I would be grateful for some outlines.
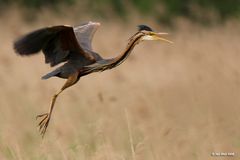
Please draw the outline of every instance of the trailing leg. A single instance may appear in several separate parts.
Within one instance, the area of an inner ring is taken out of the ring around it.
[[[50,121],[54,106],[57,98],[60,94],[63,91],[67,88],[73,85],[79,80],[78,76],[78,72],[76,73],[75,73],[68,78],[66,82],[63,86],[60,91],[53,95],[53,97],[52,97],[50,106],[49,111],[48,113],[45,113],[37,116],[36,119],[41,118],[41,119],[38,125],[40,133],[42,136],[43,138],[45,134],[48,126],[49,122]]]

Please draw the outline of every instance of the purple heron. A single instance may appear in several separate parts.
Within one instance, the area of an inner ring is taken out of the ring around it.
[[[45,63],[49,63],[51,67],[52,67],[64,62],[64,64],[51,72],[43,76],[42,79],[47,79],[51,77],[58,77],[62,78],[67,79],[65,83],[62,87],[57,93],[53,95],[50,105],[49,112],[39,115],[35,118],[40,118],[40,121],[38,125],[40,134],[44,137],[52,114],[55,102],[60,93],[64,91],[67,88],[75,84],[79,81],[80,77],[87,75],[94,72],[100,72],[106,70],[111,69],[119,65],[126,60],[135,46],[140,42],[147,40],[159,40],[167,42],[172,43],[172,42],[162,37],[164,35],[168,33],[159,33],[155,32],[149,27],[145,25],[139,25],[138,30],[130,39],[124,51],[119,55],[113,58],[108,59],[104,59],[98,54],[92,50],[91,42],[94,35],[100,24],[96,22],[89,22],[82,25],[73,27],[69,26],[62,25],[43,28],[32,32],[21,37],[14,42],[14,48],[16,53],[22,56],[27,56],[35,54],[42,51],[45,57]]]

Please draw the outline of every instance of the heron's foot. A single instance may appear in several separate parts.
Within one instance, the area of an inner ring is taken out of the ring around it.
[[[37,114],[36,119],[40,118],[40,121],[38,125],[39,129],[39,131],[42,137],[44,137],[45,134],[51,117],[52,116],[48,113],[43,113],[45,114],[38,115]]]

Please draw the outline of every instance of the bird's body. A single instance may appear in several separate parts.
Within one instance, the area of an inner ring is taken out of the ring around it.
[[[51,72],[43,76],[42,79],[47,79],[54,76],[62,78],[67,79],[66,83],[63,86],[60,91],[55,94],[52,99],[50,108],[50,112],[36,116],[42,118],[39,124],[39,128],[42,136],[44,136],[52,114],[53,109],[57,96],[65,89],[73,85],[79,81],[80,77],[87,75],[91,73],[96,72],[107,70],[117,66],[127,59],[127,58],[135,46],[135,45],[144,40],[163,40],[168,42],[172,42],[165,39],[159,36],[166,33],[157,33],[153,32],[151,28],[147,26],[143,25],[139,25],[139,31],[131,37],[128,44],[126,48],[119,56],[112,58],[108,59],[104,59],[98,54],[92,50],[91,44],[93,36],[100,24],[96,22],[88,22],[88,23],[75,27],[60,25],[62,26],[56,26],[44,28],[37,30],[26,35],[17,40],[14,44],[14,49],[19,55],[26,56],[34,54],[40,51],[44,53],[45,58],[45,62],[50,64],[51,67],[55,66],[61,63],[65,63],[63,65],[57,68]]]

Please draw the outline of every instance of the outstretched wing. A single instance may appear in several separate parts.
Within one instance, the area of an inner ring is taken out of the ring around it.
[[[92,39],[95,33],[99,27],[100,25],[100,23],[96,22],[91,22],[91,21],[89,22],[79,26],[76,26],[73,28],[78,42],[84,51],[90,54],[97,60],[103,59],[101,57],[101,56],[94,52],[92,48]]]
[[[79,26],[75,26],[74,28],[74,32],[76,36],[77,40],[81,46],[84,50],[92,50],[92,44],[91,46],[92,40],[92,39],[95,33],[100,25],[100,23],[95,22],[91,22],[91,21],[89,22]]]
[[[14,44],[14,48],[16,52],[20,55],[27,55],[25,56],[31,55],[37,53],[42,50],[45,56],[45,61],[46,63],[50,63],[51,66],[54,66],[62,62],[75,59],[76,60],[78,60],[82,62],[91,63],[95,62],[97,60],[92,55],[84,51],[84,50],[78,42],[74,32],[73,27],[69,26],[52,26],[54,27],[49,27],[37,30],[26,35],[17,40]]]

